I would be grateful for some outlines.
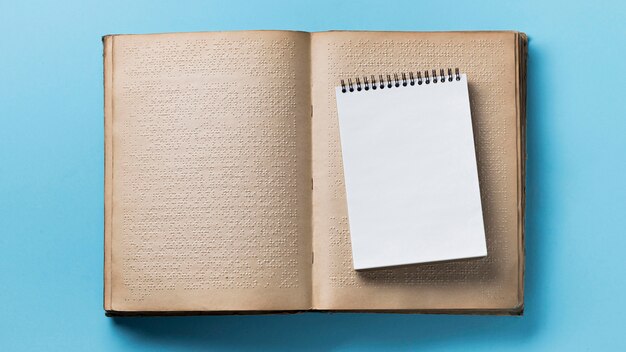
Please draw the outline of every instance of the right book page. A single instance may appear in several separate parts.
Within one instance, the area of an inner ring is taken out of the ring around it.
[[[313,118],[312,123],[313,225],[314,264],[313,269],[313,308],[323,310],[378,310],[459,311],[469,310],[501,312],[519,312],[523,304],[523,164],[521,72],[520,38],[517,32],[439,32],[425,33],[391,32],[328,32],[311,34],[311,66]],[[457,67],[468,77],[488,253],[484,258],[358,272],[353,269],[335,91],[341,79],[408,72]]]

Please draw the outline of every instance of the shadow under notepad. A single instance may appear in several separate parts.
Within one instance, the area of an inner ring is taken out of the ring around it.
[[[553,156],[541,147],[548,144],[550,131],[545,128],[547,96],[550,88],[546,81],[550,74],[550,58],[542,56],[541,47],[529,45],[527,118],[528,122],[527,141],[528,154],[527,173],[525,313],[523,317],[493,316],[405,315],[393,314],[309,313],[291,315],[167,317],[121,318],[111,319],[117,335],[145,346],[162,349],[175,347],[182,349],[207,350],[220,347],[241,350],[326,350],[349,344],[357,350],[363,348],[388,350],[402,347],[419,348],[436,348],[467,347],[487,339],[493,348],[526,342],[538,333],[546,318],[547,295],[549,274],[544,266],[549,252],[541,242],[550,226],[546,210],[556,198],[551,192],[550,185],[540,184],[541,174],[548,173]]]

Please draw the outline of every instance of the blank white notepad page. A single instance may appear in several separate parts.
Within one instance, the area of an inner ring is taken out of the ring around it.
[[[417,85],[343,92],[340,86],[336,92],[354,269],[363,269],[485,256],[487,253],[478,178],[467,79],[463,73],[459,80]]]

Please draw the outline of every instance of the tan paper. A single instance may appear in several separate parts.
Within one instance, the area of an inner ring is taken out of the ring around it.
[[[312,34],[313,119],[314,235],[314,306],[319,309],[342,310],[500,310],[521,309],[523,257],[519,243],[518,212],[518,187],[520,183],[518,110],[519,104],[517,63],[519,50],[516,32],[403,33],[332,32]],[[339,79],[374,74],[388,74],[448,67],[459,68],[468,75],[478,161],[484,217],[489,255],[484,258],[363,272],[352,271],[350,245],[334,89]]]
[[[275,31],[105,36],[105,309],[111,314],[149,314],[324,310],[520,313],[523,306],[523,266],[525,36],[516,32],[396,33],[370,32],[344,32],[310,33]],[[352,268],[334,90],[342,78],[455,67],[468,75],[489,255],[485,258],[357,273]]]
[[[106,310],[117,311],[291,310],[309,309],[311,305],[311,216],[309,34],[294,32],[241,32],[237,33],[197,33],[107,37],[105,42],[107,113],[107,193]]]

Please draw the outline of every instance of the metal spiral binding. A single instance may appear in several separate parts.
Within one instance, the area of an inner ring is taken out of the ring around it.
[[[453,80],[459,81],[461,78],[459,68],[454,68],[454,75],[451,68],[447,68],[447,74],[443,68],[438,71],[435,69],[423,71],[423,76],[421,71],[404,73],[399,73],[388,74],[384,78],[382,74],[378,75],[378,79],[373,75],[360,77],[356,77],[354,81],[350,78],[347,79],[347,84],[344,79],[341,79],[341,87],[343,93],[366,90],[365,91],[403,86],[403,87],[410,86],[435,83],[453,82]]]

